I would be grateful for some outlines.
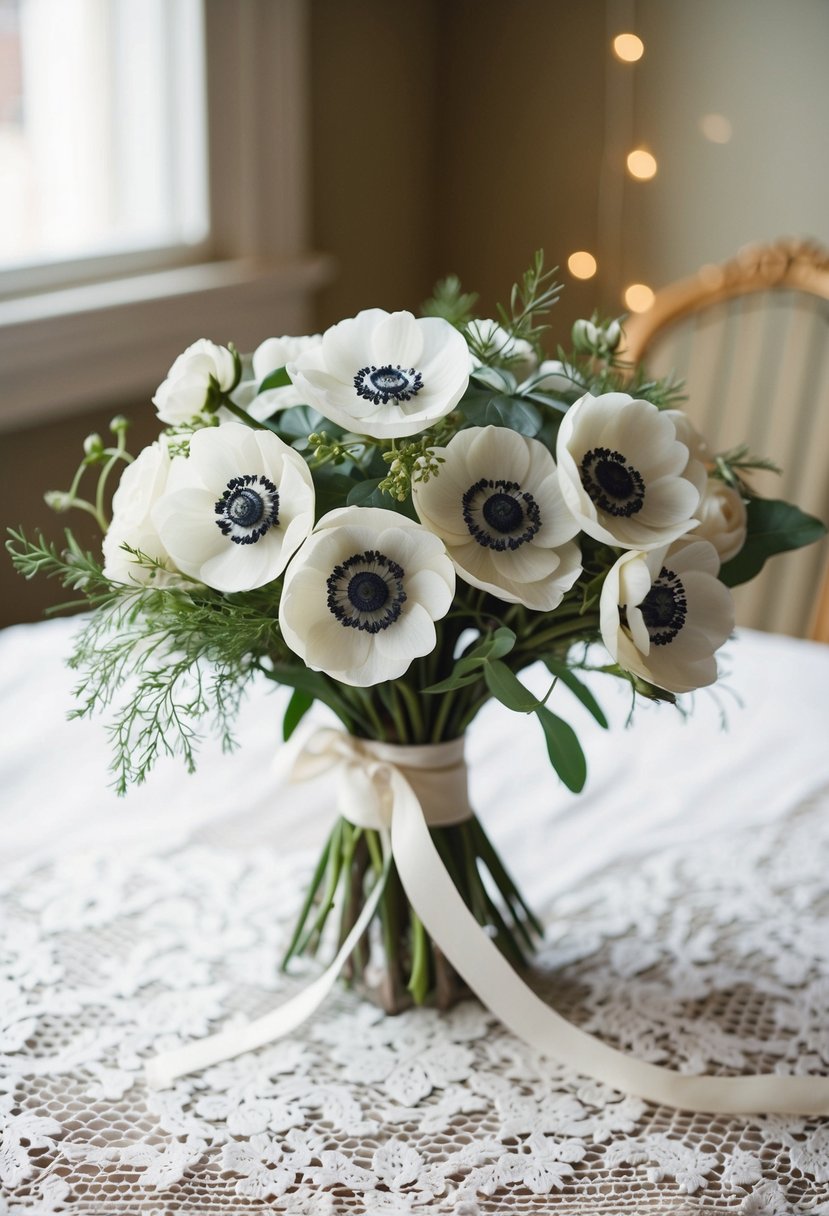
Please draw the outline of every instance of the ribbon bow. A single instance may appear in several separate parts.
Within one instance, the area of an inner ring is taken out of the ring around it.
[[[542,1001],[509,964],[466,907],[430,838],[429,827],[460,821],[470,815],[462,741],[419,747],[402,747],[353,738],[337,730],[321,730],[311,737],[296,761],[293,775],[300,780],[341,766],[339,809],[353,824],[380,831],[385,864],[357,920],[328,969],[299,994],[258,1020],[160,1055],[146,1065],[149,1084],[167,1086],[177,1077],[235,1056],[288,1034],[313,1014],[332,989],[343,966],[373,918],[393,860],[407,898],[436,945],[485,1006],[527,1045],[578,1073],[656,1104],[705,1113],[730,1114],[765,1113],[829,1115],[829,1077],[766,1074],[735,1077],[692,1076],[636,1059],[572,1025]]]

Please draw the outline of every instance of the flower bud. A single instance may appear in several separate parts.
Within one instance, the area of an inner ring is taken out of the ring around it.
[[[595,351],[598,345],[599,337],[599,331],[594,323],[585,319],[579,319],[574,322],[572,329],[572,342],[576,350],[583,353],[591,353]]]
[[[59,513],[63,513],[71,509],[73,502],[72,496],[66,492],[60,491],[49,491],[44,494],[44,500],[50,508]]]
[[[128,419],[122,415],[117,415],[109,422],[109,429],[114,433],[122,432],[127,430],[130,424]]]
[[[100,455],[103,451],[103,442],[99,433],[93,433],[84,438],[83,447],[84,452],[87,457],[94,457]]]

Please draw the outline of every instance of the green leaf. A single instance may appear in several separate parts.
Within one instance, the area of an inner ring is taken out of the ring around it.
[[[601,727],[607,729],[609,725],[606,716],[590,690],[564,662],[552,657],[545,657],[543,661],[550,674],[558,678],[578,699],[586,708]]]
[[[313,471],[313,478],[315,486],[315,511],[317,519],[331,510],[343,505],[355,484],[353,478],[331,465],[325,465]]]
[[[748,581],[758,574],[769,556],[805,546],[819,540],[827,530],[821,521],[785,501],[758,498],[749,500],[747,507],[748,532],[744,546],[738,554],[722,566],[719,577],[730,588]]]
[[[529,437],[537,435],[543,424],[542,414],[533,404],[523,398],[513,397],[502,394],[472,392],[466,394],[461,403],[461,408],[468,421],[473,425],[480,426],[493,425],[507,428]]]
[[[311,694],[299,689],[294,689],[285,712],[283,720],[283,740],[287,742],[302,719],[314,703],[314,698]]]
[[[484,664],[479,660],[473,659],[470,663],[469,659],[461,659],[454,667],[449,676],[437,683],[421,689],[423,694],[437,694],[454,691],[477,681],[480,677],[480,669]]]
[[[517,712],[529,713],[539,708],[539,699],[525,687],[507,665],[497,659],[484,662],[484,674],[487,687],[492,695],[508,708]]]
[[[346,501],[346,505],[351,506],[383,507],[388,508],[392,507],[393,500],[377,488],[382,478],[363,480],[355,484],[349,492]]]
[[[298,405],[278,412],[274,417],[273,421],[277,424],[280,432],[287,440],[304,439],[311,433],[324,429],[332,439],[340,437],[342,433],[341,429],[328,422],[323,416],[311,407],[306,405]]]
[[[516,639],[515,633],[507,627],[501,626],[481,639],[464,657],[464,659],[476,659],[480,661],[487,659],[500,659],[510,652],[514,647]]]
[[[565,785],[574,793],[580,792],[585,785],[587,769],[585,756],[575,732],[568,724],[545,707],[540,705],[535,711],[543,728],[549,757],[552,765]]]
[[[285,366],[272,372],[262,380],[257,391],[257,395],[268,390],[290,386],[293,383],[288,375]]]

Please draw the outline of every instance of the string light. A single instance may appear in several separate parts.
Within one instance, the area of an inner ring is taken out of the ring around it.
[[[652,305],[654,298],[654,292],[647,284],[635,283],[628,286],[624,292],[624,301],[626,306],[631,312],[640,313],[647,311]]]
[[[725,144],[729,142],[732,136],[732,125],[729,119],[723,115],[716,113],[710,113],[705,115],[700,119],[699,126],[705,138],[711,142],[719,144]]]
[[[658,166],[655,157],[645,149],[637,148],[630,152],[627,157],[627,168],[631,176],[639,180],[651,180],[656,174]]]
[[[621,33],[614,38],[612,44],[614,53],[621,62],[632,63],[638,61],[644,53],[644,43],[639,37],[631,33]]]
[[[591,253],[582,250],[572,253],[568,259],[568,268],[571,274],[577,279],[586,280],[591,278],[596,274],[597,268],[597,263],[595,258]]]

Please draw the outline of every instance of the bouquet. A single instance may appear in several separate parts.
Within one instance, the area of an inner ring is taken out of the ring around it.
[[[667,702],[717,680],[716,654],[735,624],[729,588],[754,576],[771,554],[810,543],[825,529],[791,504],[757,497],[750,485],[751,470],[774,467],[743,449],[714,454],[679,405],[682,387],[625,363],[620,320],[576,320],[570,348],[544,357],[545,318],[560,290],[538,254],[494,320],[475,316],[475,299],[452,277],[440,284],[420,316],[372,308],[313,336],[268,338],[249,356],[203,338],[179,355],[153,399],[162,429],[157,440],[133,457],[127,450],[125,418],[112,420],[112,440],[90,435],[71,488],[46,496],[55,509],[91,512],[103,530],[103,556],[85,551],[69,529],[60,545],[13,530],[8,547],[20,572],[58,577],[86,609],[70,664],[78,673],[76,717],[109,708],[115,779],[119,791],[145,779],[159,753],[179,754],[192,769],[201,727],[206,721],[232,749],[234,715],[249,683],[259,677],[290,688],[282,734],[287,740],[316,700],[326,706],[372,766],[393,757],[422,799],[444,801],[441,817],[426,820],[441,863],[468,910],[514,967],[526,963],[540,928],[457,783],[459,739],[489,698],[536,720],[553,768],[569,790],[582,789],[586,759],[566,716],[567,696],[576,696],[603,727],[607,720],[580,672],[596,668],[630,684],[634,695]],[[359,781],[323,850],[284,960],[317,947],[335,913],[350,977],[366,974],[373,944],[385,961],[378,993],[386,1008],[456,997],[458,978],[407,898],[380,826],[363,815]],[[546,694],[536,698],[519,676],[537,662],[550,673]],[[420,788],[423,749],[430,760],[431,790]],[[116,471],[121,470],[108,519],[106,493]],[[94,494],[82,497],[83,484],[98,472]]]

